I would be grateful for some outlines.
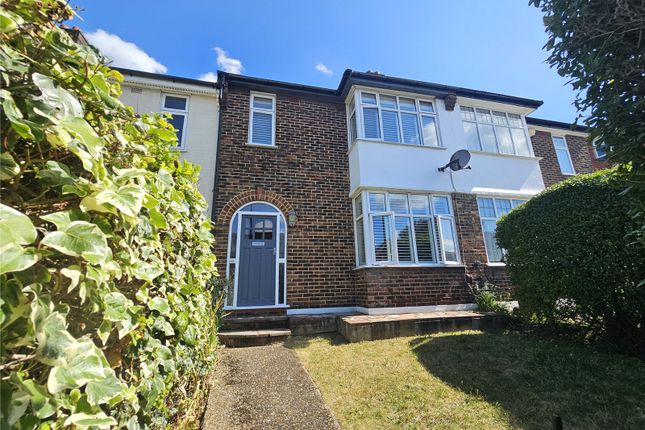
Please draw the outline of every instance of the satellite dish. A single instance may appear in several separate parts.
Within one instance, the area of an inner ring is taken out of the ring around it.
[[[458,171],[464,169],[471,169],[467,166],[470,160],[471,156],[470,151],[463,149],[455,152],[451,157],[449,162],[444,166],[437,169],[441,172],[444,172],[449,166],[452,171]]]

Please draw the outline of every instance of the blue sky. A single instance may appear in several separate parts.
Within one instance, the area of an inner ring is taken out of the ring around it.
[[[76,18],[67,24],[77,25],[114,58],[116,64],[181,76],[197,78],[219,68],[265,78],[336,88],[345,68],[363,71],[373,69],[388,75],[454,85],[544,100],[544,105],[531,116],[571,122],[575,119],[574,92],[556,72],[545,64],[547,54],[542,48],[546,40],[541,13],[524,0],[466,1],[349,0],[309,1],[269,1],[117,0],[106,1],[72,0],[71,5],[81,8],[82,21]],[[135,59],[135,64],[122,64]]]

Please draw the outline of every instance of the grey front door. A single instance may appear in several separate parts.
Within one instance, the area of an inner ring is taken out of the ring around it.
[[[264,215],[243,215],[240,246],[240,258],[238,278],[237,306],[270,306],[275,305],[276,267],[276,217]]]

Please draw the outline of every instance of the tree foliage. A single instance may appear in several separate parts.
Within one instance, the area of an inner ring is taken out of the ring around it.
[[[562,321],[573,322],[587,328],[591,334],[602,336],[626,351],[645,356],[645,290],[639,283],[645,276],[645,249],[640,242],[629,241],[627,234],[637,222],[628,215],[631,205],[627,196],[619,193],[625,186],[625,176],[612,170],[577,176],[551,187],[499,220],[496,233],[499,244],[507,250],[506,259],[512,282],[518,286],[516,293],[520,306],[519,310],[525,317],[554,322]]]
[[[137,116],[118,101],[121,78],[92,47],[75,43],[58,25],[73,15],[64,0],[6,0],[0,10],[1,149],[0,160],[1,199],[0,204],[0,428],[125,427],[130,429],[160,428],[193,412],[204,389],[204,380],[213,360],[216,324],[211,287],[216,276],[209,221],[204,217],[205,201],[196,190],[198,168],[177,158],[175,130],[159,115]]]
[[[645,3],[641,0],[530,0],[530,3],[541,9],[545,14],[544,21],[549,37],[545,48],[550,51],[548,62],[560,75],[570,78],[570,83],[578,93],[575,104],[581,114],[588,115],[584,120],[585,124],[591,127],[591,138],[604,143],[610,159],[622,164],[622,170],[629,174],[633,208],[631,214],[641,222],[634,231],[645,244]]]

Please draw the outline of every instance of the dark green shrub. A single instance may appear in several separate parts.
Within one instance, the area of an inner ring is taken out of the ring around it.
[[[516,294],[522,315],[546,322],[570,321],[588,328],[590,333],[603,336],[624,350],[641,354],[645,353],[645,287],[639,284],[645,269],[645,252],[641,242],[630,240],[629,233],[637,227],[635,219],[628,215],[632,204],[621,192],[625,187],[625,176],[614,171],[603,171],[588,175],[580,175],[551,187],[498,221],[497,236],[499,244],[507,250],[507,264],[512,280],[518,287]]]
[[[7,0],[0,10],[0,98],[2,102],[0,173],[2,188],[0,209],[0,428],[106,428],[112,426],[138,428],[191,427],[203,406],[206,378],[213,361],[217,320],[211,296],[215,272],[210,223],[204,216],[205,200],[196,190],[197,168],[179,161],[178,153],[170,149],[177,137],[166,121],[157,115],[138,117],[118,101],[121,76],[104,65],[104,61],[91,47],[77,44],[57,25],[72,15],[65,1]]]

